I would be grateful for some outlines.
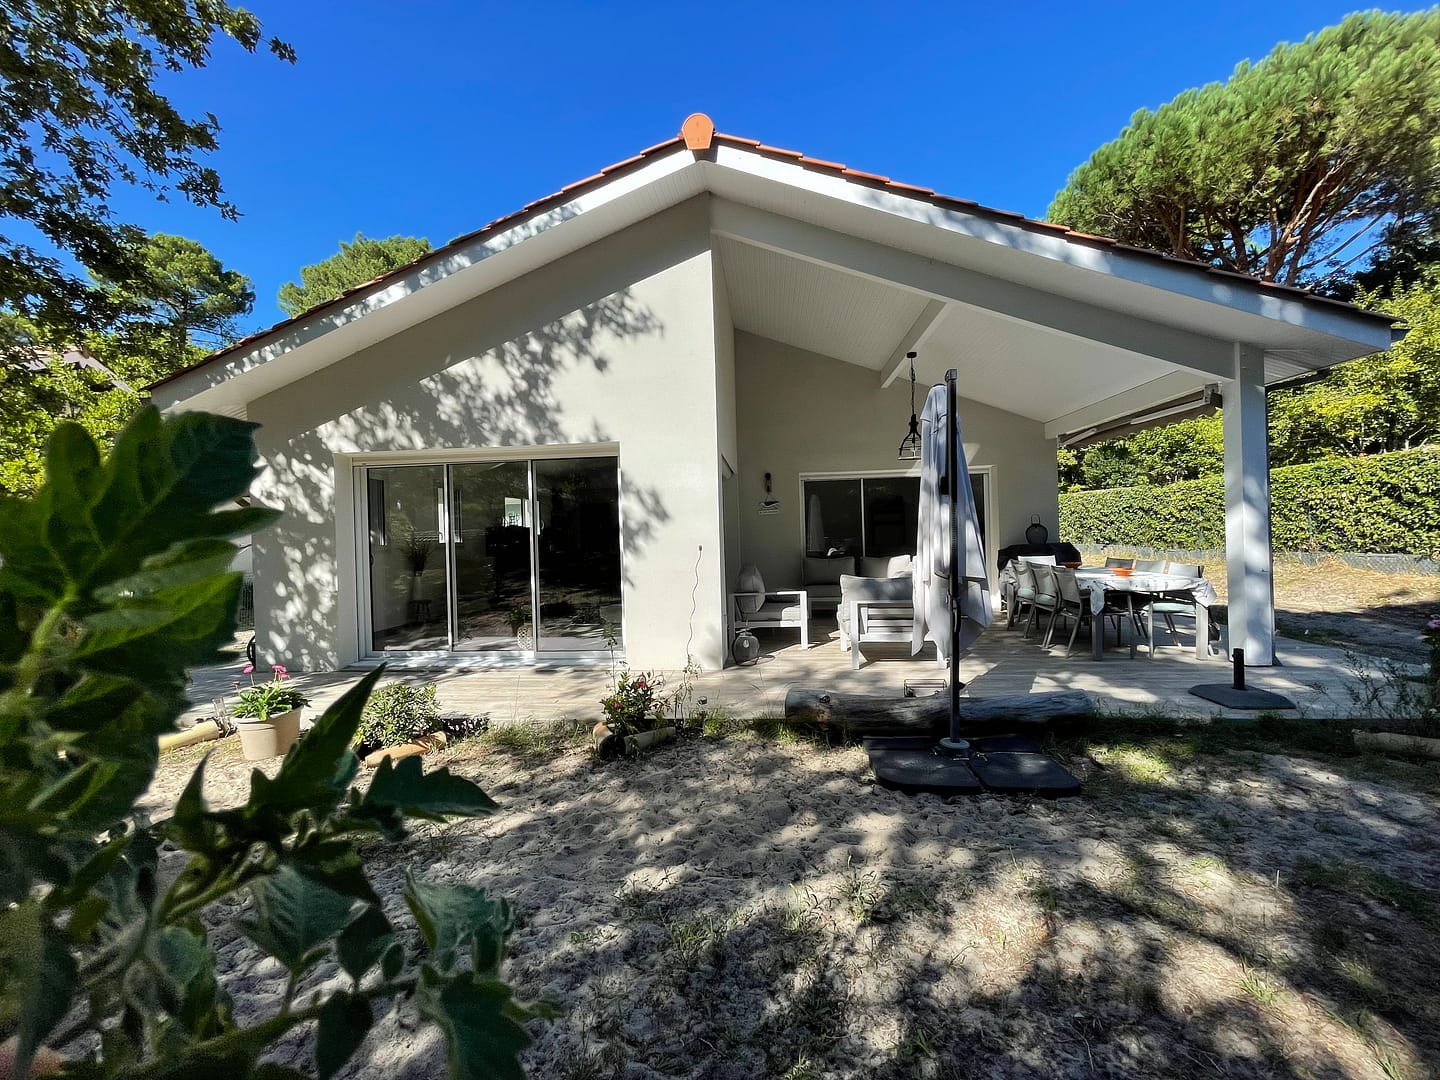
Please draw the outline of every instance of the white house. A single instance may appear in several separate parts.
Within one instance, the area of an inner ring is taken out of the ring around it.
[[[1254,664],[1272,662],[1273,619],[1265,419],[1265,387],[1389,347],[1393,320],[1330,300],[1050,225],[716,131],[707,116],[692,115],[681,133],[318,308],[244,340],[151,388],[162,408],[217,411],[254,420],[266,470],[254,495],[287,511],[279,525],[254,539],[259,655],[314,670],[404,653],[517,663],[606,656],[611,637],[633,665],[675,668],[690,656],[707,669],[725,663],[728,595],[742,563],[756,563],[770,587],[798,586],[806,552],[883,556],[905,548],[915,471],[895,454],[911,413],[907,352],[918,352],[919,391],[957,367],[967,454],[978,482],[991,550],[1020,540],[1035,517],[1057,533],[1056,444],[1125,430],[1202,405],[1208,387],[1224,401],[1231,636]]]

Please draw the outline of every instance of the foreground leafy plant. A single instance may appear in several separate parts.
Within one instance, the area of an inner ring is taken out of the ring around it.
[[[326,712],[270,778],[255,770],[244,806],[212,811],[203,799],[204,762],[197,768],[168,821],[151,826],[135,808],[159,761],[156,741],[183,708],[186,668],[219,662],[233,633],[240,586],[228,537],[256,531],[275,516],[261,507],[218,509],[245,492],[256,474],[251,424],[195,413],[166,420],[147,408],[123,431],[107,461],[77,425],[60,426],[47,448],[47,483],[33,499],[0,501],[0,1038],[10,1038],[14,1076],[25,1077],[40,1050],[67,1052],[63,1074],[82,1077],[294,1076],[294,1070],[258,1062],[266,1049],[297,1025],[315,1024],[315,1072],[327,1079],[349,1060],[372,1024],[376,1003],[406,994],[445,1036],[452,1077],[517,1077],[532,1010],[516,1003],[498,973],[514,918],[508,905],[473,888],[408,881],[404,896],[420,932],[421,948],[407,948],[384,912],[353,844],[361,833],[402,838],[407,817],[435,820],[488,813],[496,806],[476,785],[443,769],[424,774],[417,758],[380,766],[364,795],[351,787],[359,766],[350,746],[378,672],[369,675]],[[281,1003],[275,1013],[243,1025],[236,1020],[204,919],[217,901],[249,899],[241,930],[289,972]],[[330,957],[349,978],[345,989],[301,994],[300,982]]]

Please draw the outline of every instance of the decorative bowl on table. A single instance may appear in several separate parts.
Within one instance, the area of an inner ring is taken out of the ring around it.
[[[1133,568],[1127,567],[1114,567],[1110,572],[1116,576],[1123,577],[1130,577],[1134,572]]]
[[[1072,570],[1081,568],[1083,562],[1079,561],[1066,561],[1059,564]]]

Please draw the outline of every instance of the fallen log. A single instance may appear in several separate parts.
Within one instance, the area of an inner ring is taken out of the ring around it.
[[[794,723],[811,723],[841,728],[855,735],[912,734],[941,734],[949,728],[949,698],[947,693],[911,698],[885,698],[835,693],[821,690],[798,688],[787,691],[785,702],[785,720]],[[992,698],[964,698],[960,700],[962,734],[989,734],[1032,732],[1042,727],[1093,715],[1094,709],[1090,696],[1082,690]]]

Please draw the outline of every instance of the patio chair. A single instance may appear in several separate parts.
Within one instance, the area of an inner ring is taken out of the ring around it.
[[[783,590],[767,589],[757,568],[748,564],[742,569],[737,585],[737,591],[731,594],[733,609],[732,631],[741,630],[799,628],[802,648],[809,648],[809,625],[810,611],[808,595],[805,590]]]
[[[1139,573],[1162,573],[1166,572],[1167,562],[1164,560],[1133,560],[1133,566],[1134,570]]]
[[[1034,572],[1024,559],[1017,559],[1013,561],[1016,581],[1012,594],[1012,602],[1007,612],[1007,628],[1013,628],[1021,611],[1031,606],[1036,592],[1036,584]]]
[[[1112,567],[1133,568],[1135,565],[1135,559],[1110,556],[1106,558],[1104,565],[1108,568]]]
[[[1073,570],[1061,566],[1051,571],[1056,590],[1056,603],[1050,626],[1043,645],[1048,648],[1052,643],[1054,624],[1059,619],[1074,620],[1064,654],[1069,656],[1081,624],[1091,624],[1090,633],[1095,633],[1088,598],[1081,592]]]
[[[1025,630],[1024,637],[1028,639],[1039,612],[1045,612],[1048,616],[1045,636],[1047,645],[1050,631],[1054,624],[1058,601],[1055,581],[1054,566],[1037,562],[1030,565],[1036,583],[1034,595],[1031,600],[1031,607]]]
[[[1168,596],[1162,593],[1149,604],[1153,615],[1161,615],[1174,644],[1179,644],[1179,636],[1173,619],[1178,616],[1194,619],[1196,615],[1195,604],[1190,598],[1183,596]],[[1204,565],[1170,562],[1166,573],[1187,577],[1203,577]],[[1218,623],[1212,621],[1210,625],[1210,637],[1217,640],[1220,635]]]

